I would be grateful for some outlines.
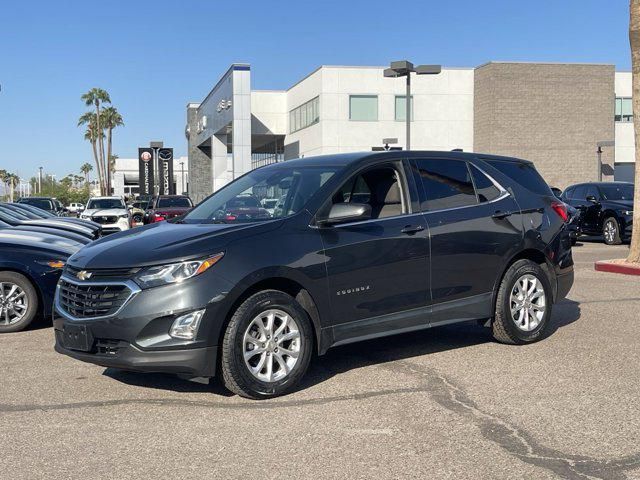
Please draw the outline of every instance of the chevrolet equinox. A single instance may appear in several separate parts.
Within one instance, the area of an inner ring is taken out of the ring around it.
[[[220,376],[228,389],[248,398],[267,398],[283,394],[301,381],[313,354],[321,355],[334,346],[456,322],[478,321],[490,327],[498,342],[523,345],[543,338],[549,329],[552,305],[567,294],[574,280],[566,207],[554,195],[530,161],[472,153],[411,151],[343,154],[286,161],[253,170],[208,197],[185,216],[116,234],[89,244],[70,257],[56,289],[55,350],[82,361],[132,371],[175,373],[187,378]],[[237,206],[253,198],[258,203],[265,198],[282,198],[281,206],[266,216]]]

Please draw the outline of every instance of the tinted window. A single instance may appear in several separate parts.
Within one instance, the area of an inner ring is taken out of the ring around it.
[[[566,199],[571,199],[573,198],[574,188],[569,188],[567,189],[566,189],[563,195]]]
[[[585,200],[586,198],[587,187],[583,185],[581,186],[577,186],[574,191],[572,199],[573,198],[577,200]]]
[[[613,184],[609,185],[601,185],[600,188],[602,192],[604,198],[610,200],[633,200],[634,196],[633,185],[625,184]]]
[[[485,161],[498,170],[532,192],[543,195],[553,195],[549,187],[545,181],[540,175],[532,164],[521,162],[515,162],[484,159]]]
[[[188,197],[168,197],[164,198],[160,198],[158,201],[158,208],[169,208],[173,207],[184,208],[190,208],[192,205]]]
[[[22,203],[46,210],[52,210],[52,206],[51,201],[45,199],[29,198],[25,198],[20,200],[20,203]]]
[[[479,202],[488,202],[494,200],[500,196],[500,191],[488,177],[473,165],[469,165],[475,186],[478,199]]]
[[[467,165],[464,161],[441,159],[423,159],[416,161],[417,173],[417,182],[422,184],[426,200],[421,207],[426,210],[435,210],[459,207],[476,204],[477,202],[473,185]]]
[[[584,198],[586,199],[586,197],[591,196],[595,197],[598,201],[600,198],[600,194],[596,186],[591,185],[587,187],[586,194]]]

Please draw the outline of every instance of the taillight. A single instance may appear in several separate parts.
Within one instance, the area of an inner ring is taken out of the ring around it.
[[[551,207],[559,217],[560,216],[565,223],[569,220],[568,212],[566,204],[565,204],[561,202],[552,202]]]

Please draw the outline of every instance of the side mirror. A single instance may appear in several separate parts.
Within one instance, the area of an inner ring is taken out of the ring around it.
[[[332,206],[327,218],[318,222],[319,226],[327,226],[354,221],[371,219],[371,206],[368,204],[338,203]]]
[[[586,198],[587,201],[591,203],[596,204],[598,203],[598,201],[595,196],[591,195],[588,195]]]

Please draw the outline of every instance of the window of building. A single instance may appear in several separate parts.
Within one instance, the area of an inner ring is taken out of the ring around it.
[[[374,95],[350,95],[349,100],[349,119],[356,121],[378,121],[378,97]]]
[[[406,95],[404,96],[395,96],[395,121],[406,121]],[[414,99],[412,94],[410,101],[411,103],[410,107],[411,113],[411,121],[414,121]]]
[[[493,201],[499,197],[501,193],[499,188],[482,172],[478,168],[473,165],[469,165],[475,186],[478,199],[480,203]]]
[[[438,210],[468,206],[477,204],[477,200],[469,170],[465,161],[444,159],[416,159],[418,182],[422,184],[426,199],[422,206],[423,210]]]
[[[632,98],[624,97],[617,97],[615,100],[615,122],[633,122],[633,117]]]
[[[290,111],[289,126],[290,133],[293,133],[319,122],[319,97],[316,97]]]

